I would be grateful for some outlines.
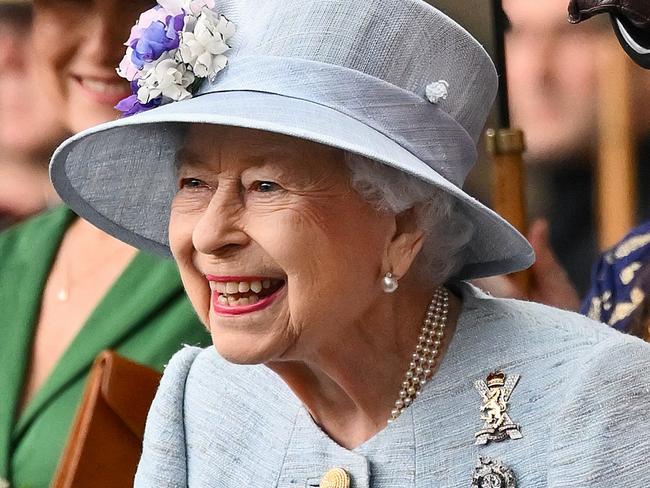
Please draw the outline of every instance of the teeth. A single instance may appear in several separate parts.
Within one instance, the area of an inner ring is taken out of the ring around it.
[[[123,82],[107,82],[95,80],[86,79],[82,79],[81,82],[83,86],[90,90],[100,93],[107,94],[120,93],[125,91],[125,88]]]
[[[236,298],[232,297],[228,297],[224,295],[219,295],[217,300],[220,305],[229,306],[243,306],[252,305],[258,303],[260,299],[257,295],[253,295],[249,297]]]
[[[275,284],[277,280],[265,279],[267,280],[259,280],[251,282],[220,282],[210,281],[210,288],[212,291],[216,291],[223,294],[247,293],[249,291],[253,291],[254,293],[258,293],[265,289],[270,288],[272,284]]]
[[[259,293],[264,289],[268,289],[273,285],[277,284],[279,280],[271,279],[265,279],[248,282],[222,282],[210,281],[209,285],[211,290],[218,293],[217,301],[220,305],[231,306],[243,306],[255,304],[260,301]],[[252,293],[246,297],[240,297],[236,295],[241,294],[248,293]]]

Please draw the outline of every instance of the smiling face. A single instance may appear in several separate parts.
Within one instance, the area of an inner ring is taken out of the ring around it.
[[[58,105],[63,120],[71,131],[78,132],[89,127],[117,118],[118,114],[114,107],[118,101],[130,95],[129,83],[118,76],[115,70],[125,52],[124,43],[128,38],[131,27],[142,12],[156,4],[151,0],[35,0],[34,32],[35,52],[39,59],[41,86]]]
[[[503,6],[510,19],[512,26],[506,37],[507,44],[509,95],[514,121],[526,132],[528,160],[535,163],[547,163],[577,156],[589,151],[597,130],[597,75],[598,43],[610,35],[609,28],[604,28],[599,22],[587,22],[577,26],[567,23],[567,0],[504,0]]]
[[[228,360],[240,363],[263,363],[278,359],[298,359],[331,340],[345,338],[346,327],[363,319],[384,296],[380,284],[395,231],[395,216],[378,211],[350,187],[343,153],[311,142],[253,130],[192,125],[179,158],[178,191],[172,206],[170,225],[170,244],[190,300],[201,318],[211,331],[216,348]]]
[[[0,4],[0,73],[0,144],[4,157],[18,161],[47,159],[51,156],[53,147],[66,135],[58,119],[55,106],[48,97],[43,94],[39,77],[34,72],[39,63],[38,58],[33,55],[31,28],[31,9],[29,5],[15,6],[4,6]],[[31,201],[42,200],[42,196],[38,198],[26,198]]]

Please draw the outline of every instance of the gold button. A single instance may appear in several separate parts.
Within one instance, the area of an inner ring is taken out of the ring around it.
[[[320,488],[350,488],[350,478],[348,474],[344,469],[340,468],[334,468],[327,471],[321,479],[320,484]]]

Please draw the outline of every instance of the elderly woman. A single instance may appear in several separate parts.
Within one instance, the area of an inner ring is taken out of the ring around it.
[[[490,298],[462,280],[518,270],[534,259],[528,243],[503,220],[460,189],[476,155],[474,147],[495,94],[497,78],[489,56],[469,34],[441,12],[418,0],[305,0],[193,1],[165,2],[140,18],[119,71],[131,81],[135,93],[119,106],[133,116],[86,131],[63,145],[52,160],[51,176],[62,197],[82,215],[112,234],[142,248],[173,253],[194,308],[211,332],[215,348],[184,348],[169,364],[149,416],[143,455],[136,480],[137,487],[477,487],[644,486],[648,483],[650,346],[576,315],[534,304]]]

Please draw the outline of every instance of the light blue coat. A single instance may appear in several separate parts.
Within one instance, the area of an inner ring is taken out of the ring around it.
[[[263,366],[237,366],[222,360],[213,349],[185,348],[170,362],[149,415],[142,458],[136,479],[136,488],[185,487],[307,488],[319,486],[320,477],[332,467],[342,467],[352,475],[352,488],[469,487],[478,455],[496,458],[513,470],[520,488],[539,487],[629,488],[650,486],[650,346],[583,317],[532,303],[493,299],[466,284],[459,287],[464,303],[457,330],[437,374],[403,416],[354,451],[341,448],[316,426],[297,398],[276,375]],[[474,433],[483,427],[478,413],[482,402],[473,383],[495,369],[522,376],[511,396],[508,411],[513,421],[519,424],[524,438],[476,447]]]

